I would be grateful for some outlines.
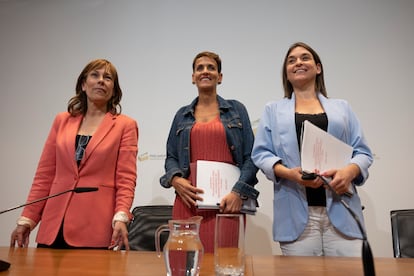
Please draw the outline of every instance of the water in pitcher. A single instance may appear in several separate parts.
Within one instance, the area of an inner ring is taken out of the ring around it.
[[[203,246],[199,237],[199,229],[202,218],[201,216],[195,216],[188,219],[178,220],[169,220],[168,225],[162,225],[157,228],[155,235],[156,239],[155,240],[156,247],[159,257],[161,252],[160,243],[160,234],[164,231],[171,231],[167,241],[164,246],[163,251],[165,266],[166,266],[167,276],[199,276],[201,261],[203,256],[204,250]]]
[[[200,265],[203,254],[203,248],[198,237],[198,233],[191,231],[181,231],[183,232],[173,233],[170,234],[169,241],[164,249],[164,256],[166,264],[167,272],[168,276],[199,276]]]

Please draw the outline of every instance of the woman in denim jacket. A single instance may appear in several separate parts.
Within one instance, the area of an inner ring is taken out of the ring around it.
[[[160,179],[161,185],[166,188],[174,187],[176,195],[173,210],[173,219],[185,219],[198,214],[203,217],[200,229],[200,237],[204,246],[205,252],[213,252],[214,246],[214,235],[215,217],[217,212],[228,213],[239,213],[244,199],[249,198],[256,199],[259,193],[254,187],[257,182],[256,174],[258,170],[251,160],[251,154],[254,138],[248,114],[244,105],[235,100],[226,100],[217,95],[216,87],[222,82],[221,61],[217,54],[209,52],[201,52],[194,58],[192,80],[198,89],[198,97],[189,105],[181,107],[175,115],[169,134],[167,144],[167,154],[165,162],[165,174]],[[196,200],[202,200],[203,191],[195,186],[189,179],[195,179],[190,168],[190,163],[194,163],[198,160],[204,160],[225,162],[235,165],[241,169],[240,179],[233,185],[232,192],[223,197],[220,203],[219,210],[205,210],[196,208]]]
[[[361,245],[362,234],[354,219],[342,205],[337,196],[323,187],[322,179],[302,180],[300,149],[301,126],[304,120],[308,120],[353,148],[353,155],[348,165],[341,168],[333,168],[321,174],[332,179],[330,186],[342,197],[363,223],[362,205],[355,187],[364,184],[368,177],[368,169],[374,160],[366,141],[359,121],[346,100],[328,98],[324,82],[324,73],[321,60],[315,51],[304,43],[299,42],[292,45],[286,54],[283,69],[283,81],[285,92],[285,99],[267,104],[256,133],[252,156],[254,162],[274,184],[274,200],[273,239],[279,242],[283,255],[361,256]],[[352,197],[343,196],[350,188],[354,191]]]

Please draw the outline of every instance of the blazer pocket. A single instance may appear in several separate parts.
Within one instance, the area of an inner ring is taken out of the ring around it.
[[[109,188],[114,189],[115,187],[115,185],[114,184],[105,183],[98,185],[103,188]]]

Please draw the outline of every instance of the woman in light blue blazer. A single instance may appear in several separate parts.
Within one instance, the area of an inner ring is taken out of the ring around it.
[[[307,120],[354,148],[350,163],[341,168],[333,168],[321,174],[332,179],[330,184],[335,192],[341,196],[364,224],[360,199],[355,187],[364,184],[368,177],[368,169],[373,161],[372,153],[366,142],[359,122],[348,103],[344,100],[328,98],[325,88],[322,63],[317,53],[305,43],[297,42],[290,47],[285,58],[283,68],[283,81],[285,97],[281,100],[267,104],[258,127],[252,152],[252,160],[274,184],[274,204],[273,239],[279,242],[283,255],[360,256],[362,235],[355,221],[332,191],[325,189],[321,179],[309,180],[302,180],[300,152],[300,140],[303,122]],[[345,197],[345,194],[351,188],[354,192],[352,197]]]

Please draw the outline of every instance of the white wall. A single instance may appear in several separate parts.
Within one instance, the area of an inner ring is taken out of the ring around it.
[[[107,58],[115,64],[119,72],[121,86],[124,92],[123,112],[138,120],[140,132],[139,143],[140,155],[149,154],[149,159],[138,162],[139,177],[134,205],[172,203],[173,191],[161,188],[158,181],[163,172],[163,160],[159,157],[165,154],[165,142],[173,115],[180,106],[189,103],[196,95],[196,89],[191,83],[191,61],[199,51],[210,50],[219,53],[222,58],[224,79],[218,93],[226,98],[235,98],[247,105],[252,121],[259,119],[265,102],[282,98],[281,71],[282,60],[289,45],[300,40],[308,43],[318,51],[324,63],[326,83],[329,96],[348,100],[359,117],[375,156],[369,180],[359,191],[363,200],[369,240],[375,256],[392,256],[389,210],[414,207],[410,198],[414,191],[410,174],[412,167],[410,157],[414,154],[412,146],[414,112],[411,106],[414,99],[411,83],[414,60],[413,50],[414,2],[409,0],[290,1],[238,0],[215,1],[105,0],[1,0],[0,5],[0,124],[1,128],[0,159],[0,210],[25,202],[43,145],[55,114],[65,110],[68,99],[73,95],[76,79],[83,66],[93,58]],[[271,239],[273,187],[259,171],[260,208],[258,215],[249,218],[247,241],[248,253],[279,254],[278,244]],[[20,209],[0,216],[0,246],[7,246]],[[35,245],[33,232],[31,246]]]

